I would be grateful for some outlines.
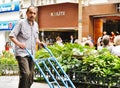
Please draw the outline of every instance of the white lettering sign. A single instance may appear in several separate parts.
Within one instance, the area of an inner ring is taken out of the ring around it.
[[[14,10],[15,9],[15,5],[13,4],[9,6],[4,7],[6,6],[1,6],[0,8],[0,12],[9,11]]]
[[[0,27],[0,29],[8,29],[8,24],[3,24],[5,25],[1,24]]]
[[[65,11],[60,11],[56,12],[52,12],[51,11],[50,16],[65,16]]]

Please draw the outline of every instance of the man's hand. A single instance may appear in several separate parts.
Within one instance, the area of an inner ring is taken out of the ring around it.
[[[18,46],[23,49],[26,48],[25,44],[23,43],[18,43]]]
[[[44,48],[46,46],[45,43],[41,42],[40,41],[39,46],[40,48]]]

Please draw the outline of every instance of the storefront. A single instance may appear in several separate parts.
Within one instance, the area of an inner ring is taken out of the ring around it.
[[[109,36],[112,31],[115,33],[117,31],[119,31],[120,33],[120,13],[119,15],[120,8],[119,10],[120,6],[119,8],[120,4],[118,3],[113,3],[111,4],[106,4],[90,5],[83,7],[83,15],[82,19],[83,17],[82,23],[83,21],[82,25],[83,27],[83,31],[82,33],[85,38],[87,35],[91,35],[94,41],[95,46],[96,45],[98,37],[102,36],[103,31],[106,31]]]
[[[5,43],[9,41],[9,37],[8,37],[10,32],[13,28],[17,21],[18,19],[19,21],[19,12],[20,8],[19,5],[19,1],[15,1],[17,2],[13,2],[2,4],[0,4],[0,39],[1,37],[0,42],[0,55],[4,49],[5,51]]]
[[[70,38],[70,35],[74,35],[75,38],[79,37],[78,36],[77,28],[78,26],[78,4],[74,3],[63,3],[59,4],[47,5],[38,7],[38,20],[40,31],[40,35],[41,39],[44,39],[45,40],[49,38],[50,39],[52,39],[52,42],[55,42],[55,38],[59,35],[63,40],[63,42],[69,42]]]
[[[38,20],[40,31],[40,35],[41,39],[45,39],[50,37],[51,38],[55,41],[55,37],[58,35],[60,35],[63,39],[64,42],[68,42],[69,40],[69,36],[74,34],[75,38],[78,38],[78,4],[76,3],[62,3],[60,4],[47,5],[38,7]],[[119,16],[120,8],[120,4],[118,3],[112,3],[108,4],[109,3],[105,4],[100,4],[94,5],[82,6],[82,37],[86,37],[90,34],[94,41],[95,46],[96,45],[98,37],[102,36],[102,32],[105,31],[107,31],[107,34],[109,34],[109,36],[112,31],[114,32],[119,31],[120,33],[120,14]]]

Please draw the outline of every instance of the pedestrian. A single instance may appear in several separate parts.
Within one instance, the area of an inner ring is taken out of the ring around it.
[[[110,37],[111,35],[110,40],[113,44],[114,43],[114,39],[116,35],[115,34],[112,30]]]
[[[6,42],[5,47],[5,51],[9,51],[10,46],[9,42]]]
[[[70,35],[70,43],[74,43],[75,39],[74,39],[73,35]]]
[[[32,55],[34,55],[36,50],[35,51],[36,44],[42,45],[40,44],[42,44],[39,39],[38,36],[38,25],[36,21],[35,23],[35,18],[37,14],[37,8],[33,6],[31,6],[27,8],[26,14],[27,18],[25,19],[23,19],[16,24],[14,28],[11,32],[9,36],[10,40],[15,43],[15,56],[18,62],[20,74],[19,77],[20,77],[19,84],[18,88],[30,88],[33,82],[34,64],[34,63],[29,55],[26,51],[25,48],[26,48],[30,51]]]
[[[57,36],[56,39],[56,44],[61,45],[59,46],[63,46],[63,42],[60,36]]]
[[[105,30],[102,35],[102,36],[99,37],[97,41],[97,48],[99,46],[103,46],[103,41],[102,43],[103,39],[103,36],[107,35],[107,32]]]

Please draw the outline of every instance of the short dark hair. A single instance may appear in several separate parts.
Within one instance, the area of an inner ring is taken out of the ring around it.
[[[104,46],[107,46],[108,45],[110,41],[110,37],[107,35],[106,34],[103,38],[102,43],[103,41]]]
[[[109,43],[109,39],[105,38],[106,39],[103,39],[104,46],[107,46]]]
[[[26,13],[30,11],[28,10],[32,7],[33,7],[38,11],[37,7],[33,6],[29,6],[27,9]]]
[[[87,42],[86,41],[85,46],[89,46],[91,45]]]

